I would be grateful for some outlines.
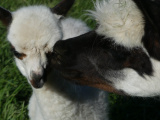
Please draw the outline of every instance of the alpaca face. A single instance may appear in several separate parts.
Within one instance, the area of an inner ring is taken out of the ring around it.
[[[22,74],[27,78],[29,83],[35,88],[41,88],[43,85],[45,81],[45,73],[49,62],[47,56],[52,52],[55,42],[61,39],[62,39],[62,32],[60,22],[60,18],[63,14],[64,16],[70,8],[74,2],[74,0],[62,0],[58,5],[51,9],[44,6],[33,6],[25,7],[21,8],[16,11],[12,12],[12,13],[0,7],[0,19],[4,25],[8,26],[9,28],[7,37],[12,47],[13,52],[15,56],[15,58],[16,64]]]
[[[58,21],[59,23],[59,16],[55,14],[52,13],[49,8],[42,6],[31,6],[33,7],[28,7],[22,8],[14,12],[12,15],[13,20],[9,28],[8,39],[11,44],[13,47],[13,52],[15,56],[15,60],[17,66],[21,72],[35,88],[39,88],[43,86],[44,82],[44,77],[43,79],[44,71],[48,63],[47,58],[47,53],[52,52],[53,45],[54,45],[56,41],[61,40],[62,36],[61,30]]]

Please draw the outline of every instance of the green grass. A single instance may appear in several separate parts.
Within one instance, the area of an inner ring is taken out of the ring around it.
[[[0,120],[28,120],[27,109],[28,101],[31,94],[31,89],[25,78],[20,74],[15,65],[14,61],[13,56],[10,51],[10,47],[6,39],[6,30],[7,30],[4,26],[0,24]],[[114,94],[110,94],[110,98],[109,96],[110,102],[110,108],[109,115],[111,120],[160,120],[160,99],[158,98],[135,98],[120,96],[118,96]],[[20,7],[24,6],[33,5],[37,5],[42,4],[51,7],[53,6],[61,0],[4,0],[0,2],[0,6],[1,6],[11,11],[13,11]],[[94,28],[96,24],[95,25],[95,21],[88,19],[88,17],[84,15],[85,11],[83,11],[89,9],[93,9],[93,7],[92,0],[76,0],[76,2],[72,8],[69,13],[69,16],[76,17],[74,18],[79,18],[86,22],[90,27]]]

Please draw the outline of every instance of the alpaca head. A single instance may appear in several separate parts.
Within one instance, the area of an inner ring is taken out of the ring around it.
[[[62,31],[59,23],[62,15],[65,15],[72,5],[74,1],[75,0],[63,0],[63,1],[53,8],[51,9],[44,6],[33,6],[25,7],[21,8],[16,11],[12,12],[10,12],[2,8],[0,8],[0,19],[8,28],[8,33],[7,37],[12,47],[13,52],[15,57],[16,64],[19,69],[23,75],[27,78],[29,83],[32,84],[33,87],[37,88],[41,88],[43,85],[45,81],[44,75],[47,64],[48,66],[47,54],[51,53],[54,45],[56,41],[60,40],[62,37]]]

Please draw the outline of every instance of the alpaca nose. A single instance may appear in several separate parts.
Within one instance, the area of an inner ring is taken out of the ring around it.
[[[33,87],[36,88],[42,88],[44,84],[44,79],[43,75],[34,73],[33,71],[31,75],[31,80],[30,81]]]

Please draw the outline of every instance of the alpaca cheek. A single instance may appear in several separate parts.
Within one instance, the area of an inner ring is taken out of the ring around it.
[[[23,76],[27,77],[27,74],[24,63],[19,59],[17,58],[15,58],[16,64],[18,68],[22,74]]]

